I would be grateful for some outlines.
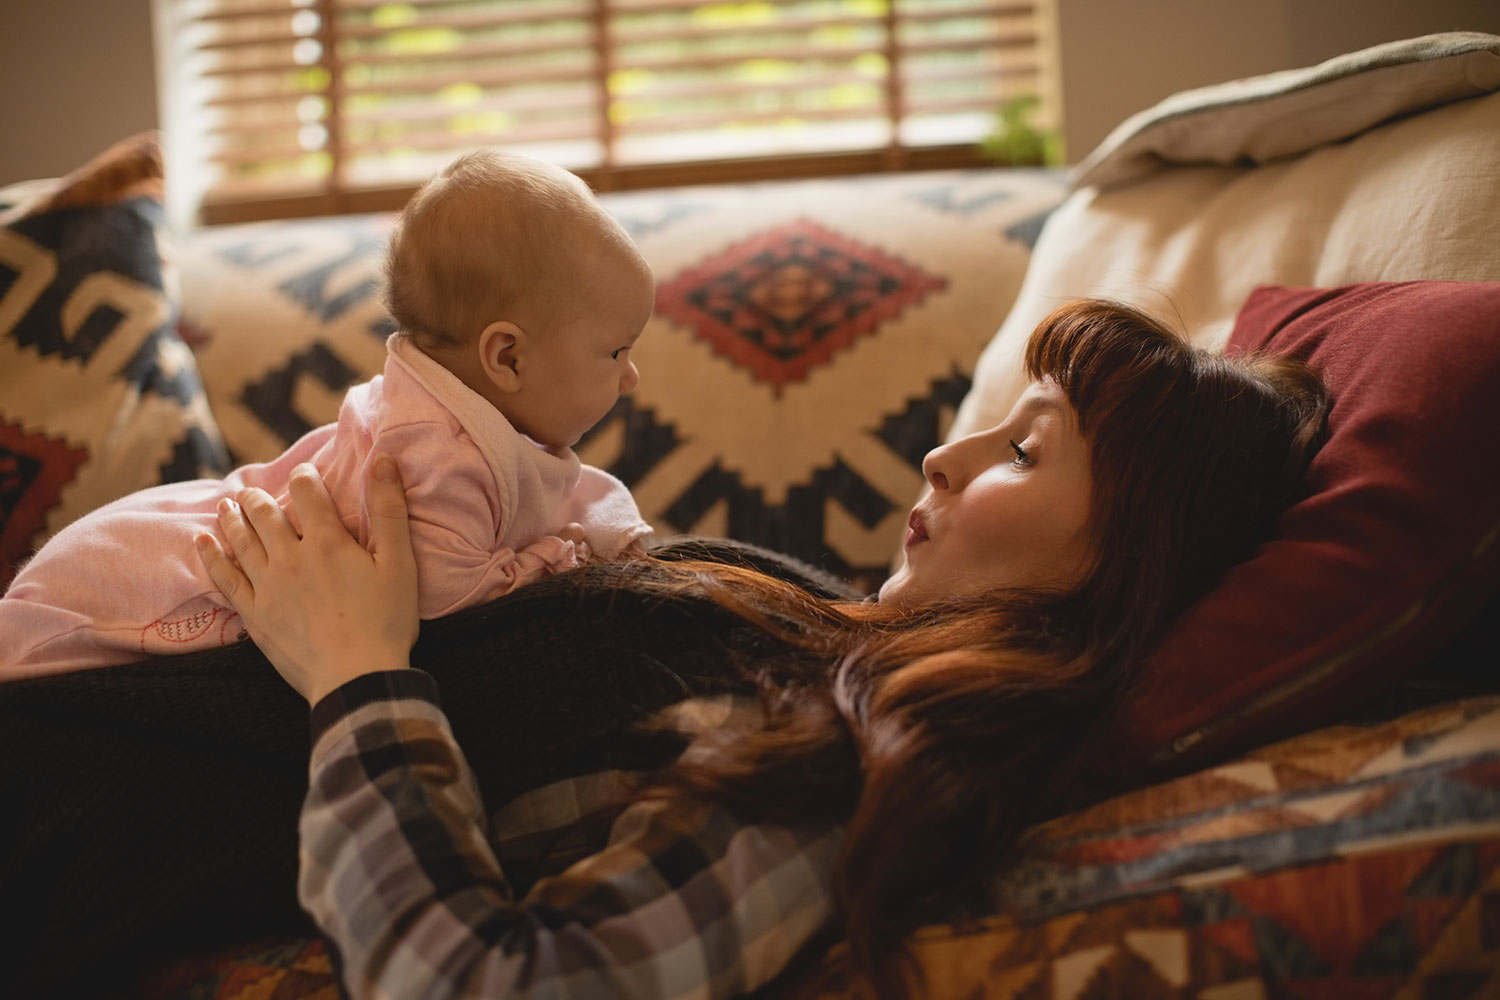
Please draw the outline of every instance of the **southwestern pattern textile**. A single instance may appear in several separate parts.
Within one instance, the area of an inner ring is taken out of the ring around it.
[[[735,537],[791,554],[873,586],[882,579],[901,538],[907,509],[921,490],[920,458],[942,440],[980,351],[1010,307],[1041,221],[1063,194],[1062,177],[1047,171],[974,171],[609,194],[602,199],[640,244],[658,280],[657,310],[636,353],[643,381],[577,448],[582,458],[621,477],[661,536],[688,533]],[[182,336],[194,347],[211,404],[236,462],[268,459],[315,425],[333,420],[345,388],[378,372],[391,325],[379,298],[379,261],[393,217],[381,215],[237,226],[195,233],[185,240]]]
[[[63,180],[17,185],[0,190],[0,590],[8,584],[18,564],[53,533],[82,514],[130,492],[162,483],[228,472],[227,457],[206,403],[192,354],[176,332],[177,303],[171,293],[171,257],[163,229],[162,162],[154,135],[123,141]]]
[[[944,289],[945,283],[873,248],[860,246],[804,218],[760,233],[689,269],[658,288],[658,314],[692,328],[717,352],[780,394],[786,384],[805,381],[811,371],[933,293]]]

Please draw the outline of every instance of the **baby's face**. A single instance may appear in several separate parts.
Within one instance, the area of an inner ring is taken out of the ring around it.
[[[595,256],[582,265],[575,277],[566,316],[537,333],[522,364],[522,390],[507,397],[503,409],[510,422],[534,440],[549,446],[571,446],[608,413],[620,395],[632,391],[640,379],[631,352],[653,310],[655,284],[640,258],[616,252]]]

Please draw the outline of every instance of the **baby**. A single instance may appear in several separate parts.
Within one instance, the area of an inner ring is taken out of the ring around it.
[[[391,238],[386,264],[388,306],[400,329],[388,339],[384,374],[347,392],[337,422],[310,432],[274,461],[239,468],[224,479],[167,484],[124,497],[63,528],[23,567],[0,602],[0,681],[229,644],[243,637],[240,621],[203,570],[192,539],[215,529],[217,503],[246,486],[259,486],[286,504],[289,472],[307,461],[320,471],[346,526],[367,543],[369,519],[363,507],[366,466],[379,451],[396,458],[407,493],[424,620],[491,599],[589,557],[610,558],[640,544],[649,531],[625,486],[605,472],[582,464],[570,449],[640,378],[630,354],[653,308],[653,276],[630,238],[572,173],[527,158],[480,150],[458,159],[412,197]]]

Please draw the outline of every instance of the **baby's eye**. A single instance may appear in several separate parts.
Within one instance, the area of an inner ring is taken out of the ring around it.
[[[627,347],[623,347],[613,351],[610,356],[611,356],[612,360],[618,360],[621,355],[630,349]]]
[[[1028,452],[1012,439],[1009,443],[1017,456],[1012,462],[1017,465],[1029,465],[1031,461]]]

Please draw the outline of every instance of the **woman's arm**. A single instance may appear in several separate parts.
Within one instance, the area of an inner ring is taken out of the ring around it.
[[[336,948],[350,996],[499,997],[731,997],[756,989],[777,974],[833,916],[831,878],[841,834],[827,828],[803,830],[740,824],[722,808],[693,803],[637,803],[620,816],[605,849],[538,885],[517,903],[481,829],[483,812],[471,776],[437,706],[431,677],[417,670],[359,677],[320,703],[314,713],[314,750],[309,794],[300,823],[303,859],[298,896]]]
[[[290,489],[304,533],[300,539],[268,495],[248,489],[220,517],[238,564],[215,542],[199,542],[207,567],[279,672],[314,704],[310,785],[300,824],[303,857],[299,895],[335,949],[350,996],[560,996],[723,997],[750,991],[772,978],[833,916],[831,878],[842,832],[824,827],[802,830],[741,824],[720,807],[688,802],[635,804],[616,821],[609,845],[516,901],[484,835],[484,807],[427,674],[405,668],[416,633],[415,581],[399,480],[377,460],[369,489],[373,551],[367,552],[346,534],[320,481],[307,469],[294,472]]]

